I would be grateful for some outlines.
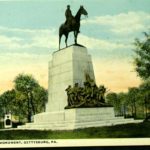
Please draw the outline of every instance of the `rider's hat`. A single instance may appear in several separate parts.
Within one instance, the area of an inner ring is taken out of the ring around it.
[[[67,8],[71,7],[69,6],[71,5],[67,5]]]

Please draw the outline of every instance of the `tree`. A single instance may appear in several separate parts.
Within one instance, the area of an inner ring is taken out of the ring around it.
[[[145,38],[143,41],[138,39],[136,39],[134,45],[135,43],[135,48],[134,50],[136,54],[136,56],[134,60],[136,67],[135,69],[137,73],[144,81],[145,82],[141,84],[140,87],[139,86],[141,101],[142,99],[144,100],[144,104],[145,108],[146,118],[148,117],[148,108],[149,100],[150,82],[149,83],[150,79],[150,33],[148,33],[144,32]],[[150,119],[150,116],[149,117]]]
[[[15,89],[20,92],[24,95],[26,96],[27,103],[27,107],[28,115],[27,113],[28,122],[31,122],[32,113],[35,114],[35,107],[33,101],[33,92],[35,88],[39,87],[39,85],[37,81],[30,75],[23,74],[19,74],[15,79],[14,81],[15,85]]]
[[[45,111],[46,101],[47,103],[48,98],[48,94],[47,90],[40,86],[38,82],[30,75],[24,74],[19,74],[15,79],[14,81],[15,85],[15,89],[9,90],[5,92],[0,95],[0,117],[3,117],[5,113],[11,112],[13,115],[19,117],[19,121],[24,121],[24,118],[27,118],[28,122],[31,122],[31,116],[44,111]]]
[[[112,104],[110,105],[114,105],[114,104],[117,98],[117,94],[113,92],[111,92],[106,95],[106,99],[107,103]]]
[[[146,119],[148,116],[148,110],[150,110],[150,80],[146,80],[146,81],[142,83],[139,87],[140,90],[140,94],[142,98],[144,104],[145,112],[144,110]]]
[[[115,114],[118,115],[116,116],[121,115],[121,106],[120,99],[118,99],[118,97],[116,93],[112,92],[110,94],[109,92],[106,96],[106,99],[107,103],[113,105],[114,106]]]
[[[14,106],[15,100],[15,96],[16,94],[14,89],[10,90],[7,91],[2,94],[1,93],[0,99],[1,111],[1,115],[3,115],[7,113],[12,112],[12,114],[15,110],[15,104]]]
[[[127,93],[124,93],[122,92],[117,94],[117,98],[120,103],[121,114],[126,117],[127,113],[128,100],[127,99]]]
[[[27,110],[27,98],[25,94],[21,92],[16,90],[16,114],[15,115],[19,117],[18,120],[19,118],[19,122],[20,122],[24,121],[24,117],[25,119],[28,114],[26,113],[28,113]]]
[[[128,100],[131,107],[132,115],[132,117],[133,115],[135,119],[137,115],[137,106],[136,105],[137,101],[137,97],[139,90],[137,87],[131,87],[133,88],[129,88],[128,91]]]
[[[40,87],[35,88],[33,92],[34,101],[35,109],[35,113],[45,112],[46,110],[46,104],[48,100],[48,91],[43,88],[44,87],[38,86]]]
[[[145,39],[142,41],[138,39],[136,39],[134,45],[135,43],[135,48],[134,50],[136,54],[136,56],[134,60],[136,67],[135,69],[138,74],[141,78],[145,80],[149,78],[150,78],[150,34],[149,34],[145,32],[144,31]]]

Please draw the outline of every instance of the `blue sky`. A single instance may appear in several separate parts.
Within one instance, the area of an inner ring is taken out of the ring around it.
[[[133,43],[135,38],[143,38],[142,32],[150,29],[150,0],[74,0],[26,0],[18,1],[11,0],[7,1],[0,1],[0,75],[0,93],[5,90],[9,89],[13,87],[13,78],[19,73],[31,73],[41,84],[47,88],[48,72],[48,62],[51,58],[51,54],[58,49],[58,31],[60,24],[65,21],[65,16],[64,14],[67,4],[71,4],[72,13],[75,14],[82,4],[88,12],[88,18],[82,17],[80,33],[78,40],[80,44],[82,44],[87,47],[88,51],[92,56],[96,79],[98,84],[103,84],[113,91],[125,91],[131,86],[138,86],[140,80],[136,75],[132,61],[133,61],[133,50],[134,48]],[[73,35],[71,32],[68,43],[73,44]],[[62,48],[64,45],[64,37],[62,40]]]

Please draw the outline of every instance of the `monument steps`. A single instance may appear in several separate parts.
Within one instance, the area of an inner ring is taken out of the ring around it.
[[[77,120],[63,121],[63,124],[67,124],[74,123],[83,124],[87,122],[90,123],[92,123],[95,122],[93,123],[98,122],[102,123],[109,122],[117,122],[115,121],[120,122],[133,122],[137,121],[132,118],[124,119],[123,117],[121,118],[116,117],[115,119],[110,118],[112,119],[98,120],[93,121],[91,120]],[[26,123],[26,126],[30,125],[34,125],[49,124],[56,125],[57,127],[58,124],[62,124],[62,121],[57,121],[55,122],[45,122],[31,123]]]
[[[76,121],[76,120],[60,122],[42,122],[38,124],[32,123],[27,123],[27,124],[23,126],[20,126],[17,128],[22,129],[38,129],[42,130],[40,129],[46,130],[44,129],[57,130],[69,130],[81,128],[92,127],[94,126],[95,127],[110,126],[120,124],[136,123],[140,123],[142,121],[140,120],[135,120],[131,118],[132,119],[123,119],[125,118],[120,119],[116,117],[116,119],[105,120],[97,121],[85,121],[87,122],[81,121]]]

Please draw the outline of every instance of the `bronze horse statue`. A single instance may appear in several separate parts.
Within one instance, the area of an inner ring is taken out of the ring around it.
[[[60,46],[62,34],[63,35],[65,36],[65,43],[67,48],[67,41],[69,33],[70,32],[72,32],[73,30],[74,34],[74,40],[76,45],[77,43],[77,38],[78,34],[80,31],[79,32],[80,26],[80,21],[81,15],[83,15],[87,16],[88,14],[86,10],[85,10],[83,6],[80,6],[79,10],[78,11],[74,17],[72,17],[72,18],[69,22],[68,24],[63,23],[60,27],[59,30],[59,49],[60,51]]]

